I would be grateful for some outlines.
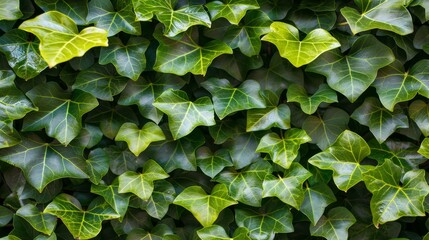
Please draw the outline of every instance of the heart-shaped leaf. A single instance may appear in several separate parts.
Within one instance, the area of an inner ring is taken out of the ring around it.
[[[2,1],[0,4],[0,20],[15,20],[20,18],[24,15],[23,14],[20,10],[20,0],[10,0],[6,1]]]
[[[299,210],[308,217],[314,227],[322,216],[327,206],[336,201],[336,198],[330,187],[323,183],[319,183],[313,186],[306,186],[304,193],[304,197],[302,201],[302,205],[301,205]]]
[[[53,232],[56,226],[57,220],[55,216],[41,212],[35,205],[31,204],[26,204],[17,210],[16,214],[26,220],[32,227],[38,231],[47,235],[51,235]]]
[[[312,236],[318,236],[323,237],[328,240],[337,240],[348,239],[348,230],[356,221],[356,220],[352,213],[344,207],[337,207],[328,211],[327,216],[322,216],[315,226],[310,226],[310,232]]]
[[[156,218],[160,220],[167,214],[170,204],[172,204],[176,196],[175,190],[172,184],[164,180],[154,181],[154,189],[151,195],[148,200],[144,201],[144,202],[140,207],[145,210],[152,217]]]
[[[221,1],[213,1],[206,4],[206,6],[210,14],[212,22],[213,21],[219,18],[223,18],[227,19],[231,23],[237,25],[240,21],[246,14],[247,10],[258,9],[259,5],[257,0],[246,0],[248,1],[240,0],[223,0]]]
[[[326,76],[328,85],[333,89],[343,94],[352,102],[356,101],[359,96],[368,88],[375,79],[379,69],[393,62],[395,58],[390,48],[389,48],[376,39],[373,35],[363,35],[356,40],[349,51],[347,55],[344,56],[339,50],[330,51],[324,54],[309,65],[306,69],[306,71],[313,72]]]
[[[203,173],[212,178],[213,178],[219,173],[226,167],[233,166],[230,155],[227,149],[221,149],[217,151],[214,153],[211,152],[210,148],[206,147],[202,147],[198,149],[196,154],[198,167],[203,171]]]
[[[92,185],[91,188],[91,192],[98,195],[103,197],[105,201],[109,204],[111,208],[115,210],[116,213],[120,215],[120,219],[121,221],[124,217],[128,209],[130,195],[120,194],[118,191],[119,184],[117,179],[115,179],[113,183],[110,185],[101,184],[97,185]]]
[[[306,37],[301,41],[299,37],[299,31],[293,26],[283,22],[273,22],[270,27],[271,31],[261,39],[273,43],[278,49],[281,56],[289,60],[292,65],[299,67],[307,64],[315,60],[320,55],[325,52],[340,46],[340,44],[328,31],[321,29],[315,29],[306,35]]]
[[[49,11],[57,11],[67,15],[75,21],[79,25],[87,25],[86,18],[88,11],[88,0],[76,0],[72,1],[62,0],[35,0],[34,2],[42,9],[46,12]]]
[[[75,22],[68,16],[56,11],[49,11],[34,18],[23,22],[18,28],[36,35],[39,38],[40,42],[39,48],[42,56],[47,63],[49,67],[53,67],[59,63],[67,61],[75,57],[82,56],[91,48],[99,46],[108,46],[107,33],[105,30],[94,27],[88,27],[79,32]]]
[[[429,107],[424,101],[420,100],[415,100],[417,101],[412,102],[408,110],[410,118],[415,122],[425,137],[429,136]]]
[[[325,84],[320,85],[318,90],[311,96],[308,96],[307,92],[303,86],[297,84],[293,84],[288,87],[287,98],[288,102],[298,102],[303,112],[309,115],[313,114],[317,109],[321,103],[330,103],[337,102],[337,97],[336,92],[331,89]]]

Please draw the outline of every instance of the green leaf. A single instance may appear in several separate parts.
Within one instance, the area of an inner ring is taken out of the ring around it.
[[[18,28],[36,35],[39,38],[40,42],[39,48],[42,56],[47,63],[49,67],[53,67],[58,64],[69,60],[75,57],[82,56],[91,48],[99,46],[108,46],[107,33],[105,30],[94,27],[88,27],[79,32],[75,22],[68,16],[56,11],[49,11],[29,20],[24,21]]]
[[[368,126],[370,130],[376,138],[378,142],[383,143],[397,128],[408,128],[408,118],[398,106],[392,112],[384,108],[383,107],[378,99],[373,97],[368,97],[370,98],[366,98],[362,105],[356,109],[352,114],[351,117],[363,125]]]
[[[15,20],[20,18],[24,15],[23,14],[20,10],[20,1],[18,0],[9,0],[7,1],[2,1],[0,4],[0,20]]]
[[[380,100],[384,107],[393,112],[394,108],[397,103],[411,100],[418,94],[419,94],[429,99],[429,60],[421,60],[415,64],[406,72],[401,62],[397,61],[394,62],[388,66],[380,70],[376,80],[373,84],[377,91]]]
[[[35,205],[31,204],[26,204],[17,210],[16,214],[24,219],[36,230],[42,233],[47,235],[51,235],[53,232],[56,226],[57,220],[55,216],[41,212]]]
[[[35,0],[34,2],[42,9],[46,12],[49,11],[57,11],[67,15],[72,19],[79,25],[87,25],[86,17],[88,13],[88,4],[87,0],[76,0],[72,1],[62,0]]]
[[[119,131],[115,138],[116,141],[126,141],[131,152],[137,156],[147,148],[151,142],[165,140],[165,136],[162,130],[159,126],[152,122],[149,122],[144,125],[142,129],[139,129],[136,124],[132,123],[124,123],[119,130]]]
[[[53,143],[47,143],[36,137],[24,137],[21,143],[12,147],[4,149],[0,149],[0,160],[8,163],[21,169],[22,170],[27,181],[30,184],[40,192],[44,189],[47,184],[57,179],[66,178],[88,178],[86,171],[86,165],[82,155],[82,149],[77,147],[71,146],[65,147],[59,144]]]
[[[346,191],[364,179],[364,173],[371,169],[372,166],[359,164],[361,161],[370,154],[370,148],[364,139],[357,134],[346,129],[344,132],[340,134],[335,142],[327,149],[311,157],[308,161],[311,164],[321,169],[333,171],[333,177],[336,185],[341,191]]]
[[[325,84],[321,84],[316,92],[312,96],[308,96],[306,89],[302,86],[297,84],[293,84],[288,87],[287,98],[288,102],[298,102],[303,112],[309,115],[315,113],[321,103],[329,103],[338,102],[336,92],[331,89]]]
[[[212,78],[200,84],[207,90],[211,93],[214,105],[214,109],[217,115],[221,120],[232,113],[244,110],[256,108],[265,108],[265,102],[263,98],[259,95],[260,89],[260,85],[256,81],[252,80],[247,80],[243,82],[240,86],[236,88],[232,86],[230,82],[226,79],[220,79]]]
[[[80,73],[76,76],[76,80],[72,87],[74,89],[79,89],[83,91],[87,92],[99,99],[107,101],[113,101],[113,96],[114,96],[122,92],[125,87],[128,80],[126,77],[118,76],[111,66],[101,66],[96,64],[88,69],[78,72]]]
[[[151,195],[148,200],[144,201],[144,202],[140,207],[145,210],[152,217],[160,220],[167,214],[170,204],[172,204],[176,196],[175,190],[172,184],[164,180],[154,181],[154,189]]]
[[[0,51],[4,53],[10,66],[11,66],[17,76],[26,80],[33,78],[40,74],[48,65],[47,64],[40,55],[39,48],[39,41],[28,41],[28,34],[25,32],[18,29],[14,29],[0,36]]]
[[[122,220],[127,212],[129,203],[130,195],[119,194],[118,189],[119,185],[117,179],[115,179],[111,185],[100,184],[98,185],[91,185],[91,192],[100,196],[102,196],[105,201],[109,204],[111,208],[115,210],[116,213],[120,215],[120,220]]]
[[[322,216],[315,226],[310,226],[310,232],[312,236],[318,236],[323,237],[329,240],[337,240],[348,239],[348,229],[357,221],[353,215],[350,211],[343,207],[336,207],[328,211],[327,216]]]
[[[298,152],[301,145],[307,142],[311,141],[311,139],[304,130],[295,128],[286,131],[285,135],[283,137],[279,137],[276,133],[269,133],[264,136],[260,141],[258,146],[255,152],[261,152],[269,154],[273,162],[279,165],[285,169],[289,169],[289,168],[294,160],[298,155]]]
[[[429,187],[425,179],[425,171],[421,169],[419,170],[413,170],[403,173],[401,168],[388,159],[386,159],[384,163],[376,167],[365,175],[364,179],[366,187],[373,195],[371,199],[371,211],[373,218],[373,222],[376,227],[380,224],[396,220],[404,216],[424,216],[425,214],[423,203],[425,198],[429,193]]]
[[[422,155],[427,158],[429,158],[429,138],[425,138],[422,142],[419,149],[418,148],[418,153]]]
[[[359,96],[370,86],[375,79],[379,69],[393,62],[395,58],[390,48],[389,48],[376,39],[373,35],[363,35],[356,40],[353,44],[347,55],[344,55],[338,50],[329,51],[321,56],[309,65],[306,69],[306,71],[313,72],[324,75],[327,79],[328,85],[333,89],[343,94],[352,102],[356,101]]]
[[[143,170],[141,174],[134,172],[128,171],[124,173],[119,176],[119,184],[118,193],[127,193],[129,192],[134,194],[140,198],[144,200],[148,200],[152,193],[154,188],[153,181],[164,179],[170,177],[159,164],[153,160],[148,160],[143,166]]]
[[[213,21],[220,18],[224,18],[228,20],[232,24],[238,25],[238,24],[245,15],[248,10],[256,9],[260,8],[257,0],[223,0],[221,1],[214,1],[210,2],[205,5],[209,12],[212,20]]]
[[[214,60],[210,67],[219,69],[223,70],[236,79],[240,81],[245,81],[249,70],[257,69],[263,66],[263,61],[261,57],[257,55],[250,57],[243,55],[240,51],[235,51],[233,55],[222,55]]]
[[[211,126],[215,125],[213,105],[209,97],[202,97],[193,102],[189,100],[187,93],[181,90],[177,90],[169,89],[161,94],[155,101],[153,104],[156,108],[168,115],[169,119],[169,128],[175,140],[183,137],[189,134],[198,126]]]
[[[292,65],[299,67],[310,63],[316,59],[320,55],[325,52],[335,48],[340,47],[340,43],[325,30],[319,28],[314,30],[307,34],[305,38],[301,41],[299,37],[299,31],[294,26],[281,22],[273,22],[270,27],[271,31],[261,39],[273,43],[278,49],[281,56],[289,60]]]
[[[346,19],[353,33],[354,34],[373,29],[381,29],[391,31],[401,35],[406,35],[413,32],[413,25],[412,18],[406,7],[404,0],[380,0],[376,1],[360,0],[355,0],[356,5],[358,6],[359,10],[349,7],[345,7],[341,9],[341,13]]]
[[[234,232],[234,236],[231,238],[229,237],[224,228],[218,225],[211,225],[211,226],[203,228],[197,231],[198,237],[199,237],[203,240],[250,240],[250,238],[248,235],[248,230],[245,228],[241,227],[237,228]]]
[[[86,19],[88,23],[94,23],[96,27],[104,29],[108,32],[108,36],[113,36],[122,31],[129,34],[140,35],[141,33],[140,23],[135,20],[136,17],[133,11],[133,7],[130,0],[118,1],[114,1],[115,4],[112,4],[111,1],[99,0],[91,0],[88,5],[88,14]]]
[[[210,226],[215,222],[219,215],[222,210],[230,206],[239,203],[229,196],[227,187],[223,184],[218,184],[213,187],[211,194],[209,195],[205,192],[201,186],[194,186],[188,187],[181,192],[174,200],[173,204],[181,206],[185,208],[192,213],[199,223],[205,227]]]
[[[226,167],[233,166],[230,155],[227,149],[221,149],[212,154],[211,149],[205,146],[198,149],[196,154],[197,160],[197,164],[204,174],[212,178],[213,178],[219,173]]]
[[[1,121],[0,122],[0,149],[9,147],[13,146],[17,144],[21,141],[21,138],[19,133],[13,126],[12,122],[10,121],[5,122]]]
[[[58,196],[49,204],[45,208],[44,212],[55,216],[61,219],[74,238],[83,239],[88,239],[93,238],[98,235],[102,227],[101,225],[103,221],[117,218],[120,216],[101,198],[97,198],[93,200],[87,210],[83,210],[78,200],[72,196],[63,193]]]
[[[116,175],[120,175],[128,171],[136,171],[140,167],[141,167],[143,163],[143,159],[141,157],[137,157],[129,151],[126,146],[120,147],[113,145],[109,145],[108,147],[103,149],[107,155],[107,160],[109,163],[109,169]]]
[[[295,208],[295,209],[299,209],[304,199],[304,195],[305,193],[302,185],[312,174],[308,171],[298,163],[292,163],[289,169],[285,171],[283,177],[271,175],[269,175],[264,179],[263,184],[262,198],[271,197],[277,197],[283,202]]]
[[[14,214],[12,211],[7,208],[3,206],[0,206],[0,226],[3,227],[7,225],[12,219]]]
[[[428,21],[429,19],[429,6],[428,2],[427,2],[423,0],[416,0],[412,1],[410,6],[420,6],[425,9],[425,20]],[[421,21],[424,22],[426,21]]]
[[[293,4],[292,0],[258,0],[258,2],[260,6],[260,10],[264,11],[272,20],[281,20],[285,18],[289,10],[292,8]]]
[[[324,150],[332,144],[343,131],[347,129],[347,127],[349,120],[349,115],[344,111],[338,108],[329,108],[323,115],[323,117],[319,116],[309,116],[303,121],[302,127],[312,139],[311,143],[316,143],[320,149]]]
[[[330,188],[325,183],[319,183],[313,186],[306,186],[304,192],[304,197],[301,205],[299,210],[308,217],[311,222],[314,227],[322,216],[327,206],[333,203],[337,200],[334,194]]]
[[[95,146],[102,140],[103,134],[100,128],[91,124],[85,124],[81,130],[81,131],[77,137],[72,141],[72,144],[83,147],[87,148],[91,148]]]
[[[336,1],[332,0],[302,0],[304,1],[300,1],[298,9],[307,9],[311,10],[315,12],[319,12],[334,11],[336,10],[338,4]]]
[[[324,29],[328,31],[332,30],[337,20],[337,16],[335,11],[313,11],[306,9],[299,9],[291,14],[291,19],[298,29],[306,34],[310,33],[314,29],[318,29],[316,28]]]
[[[426,103],[421,100],[417,100],[413,102],[410,105],[408,110],[409,116],[417,125],[420,130],[425,137],[429,136],[429,107]]]
[[[236,133],[232,132],[233,136],[231,139],[224,143],[224,147],[228,150],[235,168],[240,169],[245,167],[258,160],[260,155],[256,150],[262,136],[259,132],[243,133]]]
[[[86,160],[88,168],[87,173],[88,171],[89,178],[91,182],[95,184],[99,184],[102,179],[107,173],[109,169],[109,156],[106,150],[99,148],[98,148],[91,151],[88,156],[88,159]]]
[[[26,131],[33,131],[45,128],[47,135],[55,138],[60,142],[65,145],[69,144],[80,132],[82,125],[81,121],[82,115],[94,109],[98,104],[97,100],[89,94],[78,90],[73,91],[72,93],[64,91],[56,82],[49,82],[45,84],[40,84],[28,92],[27,95],[39,110],[36,112],[32,112],[27,114],[24,119],[23,130]]]
[[[109,39],[109,46],[101,49],[100,53],[99,64],[106,65],[104,64],[112,63],[115,67],[117,72],[122,76],[130,78],[133,80],[137,80],[145,68],[146,66],[146,61],[145,52],[149,45],[149,41],[147,39],[140,37],[131,37],[125,45],[122,43],[121,38],[113,37]]]

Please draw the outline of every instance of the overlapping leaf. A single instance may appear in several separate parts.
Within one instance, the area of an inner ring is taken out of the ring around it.
[[[314,29],[320,28],[329,31],[334,27],[337,19],[336,11],[319,11],[315,12],[308,9],[299,9],[291,14],[291,19],[298,29],[308,34]]]
[[[115,179],[113,183],[110,185],[101,184],[97,185],[92,185],[91,188],[91,192],[98,195],[103,197],[105,201],[109,204],[111,208],[115,210],[116,213],[120,215],[120,219],[123,219],[128,209],[130,195],[120,194],[118,191],[119,184],[117,179]]]
[[[348,239],[348,229],[357,221],[353,215],[350,211],[343,207],[337,207],[328,211],[327,216],[322,216],[315,226],[310,226],[310,232],[312,236],[319,236],[329,240],[337,240]]]
[[[256,150],[262,136],[260,132],[256,132],[244,133],[241,132],[237,133],[232,132],[231,138],[225,142],[223,146],[228,150],[232,160],[233,164],[236,169],[241,169],[248,166],[259,159],[260,153],[257,153]]]
[[[260,68],[263,64],[263,60],[259,55],[255,55],[251,57],[246,56],[239,51],[235,51],[232,56],[230,55],[222,55],[216,58],[210,66],[212,68],[216,68],[221,69],[225,71],[230,75],[236,79],[240,81],[245,81],[248,73],[251,70]]]
[[[0,20],[15,20],[20,18],[24,15],[23,14],[20,10],[20,1],[18,0],[11,0],[9,1],[2,1],[0,4]]]
[[[16,214],[26,220],[34,229],[47,235],[51,235],[53,232],[56,226],[57,220],[55,216],[41,212],[35,205],[31,204],[26,204],[17,210]]]
[[[223,18],[227,19],[231,23],[237,25],[240,21],[246,14],[247,10],[258,9],[259,5],[257,0],[222,0],[220,1],[213,1],[206,4],[206,6],[211,16],[212,21],[213,21],[219,18]]]
[[[313,186],[306,186],[304,194],[304,198],[301,205],[299,210],[308,217],[314,227],[322,216],[327,206],[336,201],[336,198],[330,187],[323,183],[319,183]]]
[[[57,11],[67,15],[75,21],[79,25],[86,25],[87,22],[86,19],[88,12],[88,1],[84,0],[76,0],[72,1],[62,0],[35,0],[35,3],[46,12],[49,11]]]
[[[9,147],[13,146],[17,144],[21,141],[21,138],[19,133],[13,126],[12,121],[0,121],[0,149]]]
[[[211,225],[213,226],[206,227],[201,229],[197,231],[198,236],[203,240],[251,240],[248,236],[248,230],[245,228],[237,228],[234,232],[234,236],[231,238],[226,232],[224,228],[218,225]]]
[[[280,1],[276,0],[258,0],[259,6],[260,4],[260,9],[266,13],[272,20],[281,20],[285,18],[289,10],[292,8],[293,4],[292,0],[284,0]]]
[[[172,204],[176,196],[175,190],[172,184],[164,180],[154,181],[154,189],[151,195],[148,200],[144,201],[144,202],[141,206],[142,209],[145,209],[148,214],[152,217],[156,218],[160,220],[167,214],[170,204]]]
[[[104,149],[98,148],[93,150],[88,154],[88,159],[86,160],[88,168],[87,172],[89,176],[90,181],[95,184],[99,184],[102,179],[107,173],[109,169],[109,159],[110,161],[108,154]]]
[[[422,133],[425,137],[429,136],[429,107],[424,101],[420,100],[415,100],[417,101],[412,102],[408,109],[409,115],[409,116],[417,125]]]
[[[293,84],[288,87],[287,98],[289,102],[298,102],[303,112],[310,115],[316,111],[320,104],[325,103],[330,103],[337,102],[337,97],[336,92],[331,89],[325,84],[320,85],[318,90],[311,96],[308,96],[307,92],[304,87],[297,84]]]
[[[197,164],[199,168],[203,171],[203,173],[212,178],[214,177],[219,173],[226,167],[233,166],[230,155],[227,149],[221,149],[217,151],[214,153],[211,152],[210,148],[206,147],[202,147],[197,150],[196,156],[197,158]]]

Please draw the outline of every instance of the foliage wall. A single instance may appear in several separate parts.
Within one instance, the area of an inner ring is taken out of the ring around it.
[[[429,187],[426,174],[429,151],[429,0],[301,0],[33,0],[0,0],[0,239],[237,239],[428,239]]]

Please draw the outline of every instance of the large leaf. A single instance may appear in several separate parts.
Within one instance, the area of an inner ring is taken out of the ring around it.
[[[409,115],[409,116],[417,125],[422,133],[425,137],[429,136],[429,107],[424,101],[420,100],[415,100],[417,101],[412,102],[408,109]]]
[[[45,128],[47,134],[52,137],[56,138],[61,143],[66,145],[72,141],[80,132],[82,125],[81,121],[82,115],[94,109],[98,104],[97,100],[89,94],[78,90],[73,91],[72,93],[64,91],[59,85],[54,82],[47,82],[49,83],[39,85],[27,92],[27,96],[31,99],[34,104],[39,110],[36,112],[31,112],[24,117],[23,131],[33,131]]]
[[[366,98],[362,105],[355,110],[352,114],[351,117],[363,125],[368,126],[370,130],[376,138],[378,142],[383,143],[397,128],[408,128],[408,118],[403,112],[401,108],[397,107],[392,112],[386,109],[381,105],[380,101],[376,98],[370,97],[371,98]]]
[[[373,216],[373,222],[375,226],[391,221],[393,221],[404,216],[424,216],[425,214],[423,203],[425,198],[429,193],[429,187],[425,179],[425,170],[413,170],[403,173],[400,167],[396,165],[390,160],[386,158],[385,162],[367,173],[364,178],[365,184],[367,188],[373,195],[371,199],[371,212]]]
[[[190,211],[197,220],[205,227],[212,225],[216,220],[222,210],[230,206],[239,203],[229,196],[227,187],[223,184],[218,184],[213,187],[211,194],[209,195],[203,190],[201,186],[192,186],[185,189],[176,197],[173,203],[183,207]]]
[[[370,148],[364,139],[357,134],[346,129],[344,132],[340,134],[335,142],[328,148],[322,152],[311,157],[308,161],[311,164],[321,169],[332,170],[335,183],[340,190],[346,191],[364,179],[364,173],[371,169],[371,165],[363,165],[359,163],[370,154]]]
[[[325,103],[330,103],[337,102],[337,97],[336,92],[331,89],[325,84],[320,85],[318,90],[311,96],[308,96],[306,89],[302,86],[297,84],[293,84],[288,87],[287,98],[288,102],[298,102],[303,112],[310,115],[316,111],[320,104]]]
[[[39,15],[33,19],[27,20],[20,25],[19,29],[29,32],[35,35],[39,38],[40,42],[39,48],[42,56],[47,63],[49,67],[53,67],[59,63],[67,61],[75,57],[82,56],[91,48],[99,46],[108,46],[107,33],[105,30],[94,27],[88,27],[79,32],[75,22],[68,16],[56,11],[49,11],[49,12]]]
[[[281,22],[273,22],[270,27],[271,31],[261,39],[273,43],[278,49],[281,56],[289,60],[291,64],[297,67],[308,64],[316,59],[320,55],[325,52],[340,46],[340,44],[328,31],[321,29],[315,29],[306,35],[306,37],[301,41],[299,37],[299,31],[294,26]]]
[[[74,238],[83,239],[88,239],[93,238],[98,235],[102,227],[101,225],[104,220],[114,219],[120,216],[101,198],[97,198],[93,200],[87,210],[83,210],[78,200],[72,196],[64,193],[63,193],[58,196],[49,204],[45,207],[44,212],[55,216],[61,219]]]
[[[345,7],[341,9],[341,13],[346,19],[351,29],[354,34],[373,29],[381,29],[391,31],[401,35],[407,35],[413,31],[413,25],[412,18],[406,7],[404,0],[379,0],[375,1],[363,0],[355,0],[356,5],[358,6],[359,10],[349,7]]]
[[[0,20],[15,20],[20,18],[24,15],[23,14],[20,10],[20,1],[18,0],[9,0],[7,1],[2,1],[0,4]]]
[[[55,10],[59,12],[63,13],[67,15],[71,18],[79,25],[86,25],[86,17],[88,13],[88,4],[87,0],[76,0],[72,1],[62,0],[35,0],[35,3],[46,12]]]
[[[120,215],[120,219],[123,219],[128,209],[130,195],[120,194],[118,191],[119,186],[118,181],[116,178],[113,183],[110,185],[101,184],[97,185],[92,185],[91,188],[91,192],[98,195],[103,197],[105,201],[109,204],[111,208],[115,210],[116,213]]]
[[[276,133],[269,133],[264,136],[260,141],[258,146],[255,152],[261,152],[269,154],[273,162],[277,164],[286,169],[289,169],[294,159],[298,156],[298,152],[301,145],[307,142],[311,141],[311,138],[307,135],[305,131],[301,129],[293,128],[294,129],[287,130],[283,137],[279,137]]]
[[[34,229],[47,235],[51,235],[53,232],[56,226],[57,221],[56,217],[49,214],[43,213],[34,205],[32,204],[27,204],[18,209],[16,213],[16,214],[26,220]]]
[[[155,101],[153,104],[156,108],[168,115],[169,119],[169,128],[175,140],[184,137],[190,133],[198,126],[211,126],[215,125],[213,105],[209,97],[202,97],[193,102],[189,100],[189,99],[185,91],[169,89],[161,94]]]
[[[389,48],[376,39],[373,35],[363,35],[356,40],[349,51],[347,55],[344,55],[338,50],[329,51],[321,56],[309,65],[306,69],[306,71],[314,72],[326,76],[328,85],[333,89],[343,94],[352,102],[356,101],[359,96],[370,86],[375,79],[378,70],[394,61],[394,56],[390,48]]]
[[[328,211],[327,216],[322,216],[315,226],[310,226],[310,232],[312,236],[320,236],[325,238],[329,240],[337,240],[348,239],[348,229],[357,221],[353,215],[350,211],[343,207],[336,207]]]
[[[302,203],[299,210],[308,217],[314,227],[322,216],[327,206],[336,201],[336,198],[330,187],[323,183],[319,183],[313,186],[306,186]]]
[[[211,93],[214,105],[214,109],[217,116],[221,119],[225,118],[229,114],[239,111],[256,108],[265,108],[265,102],[263,98],[259,94],[260,89],[260,85],[256,81],[252,80],[247,80],[243,82],[240,86],[236,88],[232,86],[230,82],[226,79],[220,79],[212,78],[200,84]]]

